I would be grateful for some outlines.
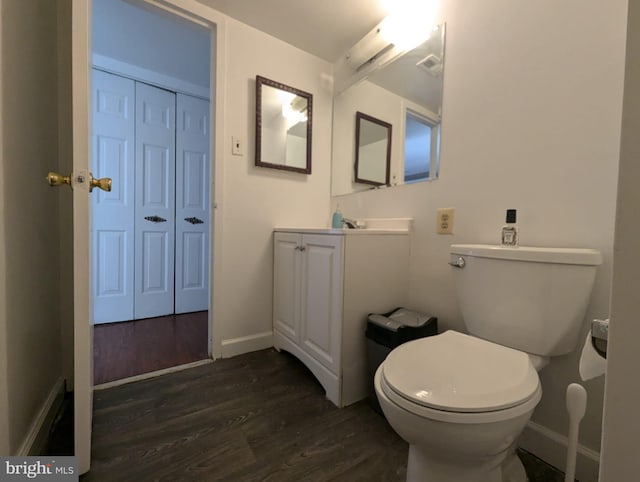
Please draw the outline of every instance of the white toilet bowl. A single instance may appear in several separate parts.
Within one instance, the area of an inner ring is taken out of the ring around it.
[[[439,335],[409,342],[393,350],[376,372],[374,383],[377,396],[386,418],[397,433],[410,444],[407,480],[425,482],[525,482],[526,478],[523,467],[515,455],[515,443],[541,397],[542,392],[537,373],[526,353],[453,331],[449,331]]]
[[[551,357],[567,354],[575,349],[595,278],[597,266],[603,261],[597,250],[575,248],[510,247],[471,244],[451,246],[449,263],[452,267],[453,279],[464,322],[471,336],[452,331],[406,343],[393,350],[379,368],[374,379],[376,392],[385,416],[396,432],[410,444],[407,480],[423,482],[527,482],[524,468],[515,454],[516,441],[540,399],[542,392],[536,368],[541,368]]]

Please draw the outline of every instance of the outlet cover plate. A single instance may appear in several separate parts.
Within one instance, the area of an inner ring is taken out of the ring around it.
[[[437,213],[437,234],[453,234],[455,212],[455,208],[438,208]]]

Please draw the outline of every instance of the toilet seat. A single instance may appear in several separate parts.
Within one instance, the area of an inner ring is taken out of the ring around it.
[[[526,353],[450,330],[442,334],[409,342],[392,351],[380,367],[380,385],[389,399],[408,410],[431,418],[472,423],[506,418],[531,409],[537,404],[541,396],[541,390],[538,375]]]

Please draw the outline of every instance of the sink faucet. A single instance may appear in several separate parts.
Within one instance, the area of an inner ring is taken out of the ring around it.
[[[356,229],[361,228],[361,227],[358,221],[347,218],[343,218],[343,222],[347,227],[349,229]]]

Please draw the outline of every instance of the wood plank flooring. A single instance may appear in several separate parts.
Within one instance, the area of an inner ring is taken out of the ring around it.
[[[92,469],[82,480],[142,480],[313,481],[341,480],[348,481],[400,481],[406,478],[407,445],[365,401],[340,410],[325,398],[323,390],[306,368],[292,356],[272,350],[264,350],[156,378],[95,392]]]
[[[100,384],[162,369],[189,363],[208,358],[208,311],[199,312],[124,322],[102,324],[94,326],[94,384]]]
[[[95,392],[94,401],[92,469],[81,481],[297,481],[405,481],[408,446],[365,401],[339,410],[326,399],[322,388],[302,363],[290,355],[270,349],[243,355],[175,373]],[[531,482],[563,482],[561,473],[530,456],[524,461]]]

